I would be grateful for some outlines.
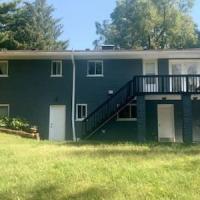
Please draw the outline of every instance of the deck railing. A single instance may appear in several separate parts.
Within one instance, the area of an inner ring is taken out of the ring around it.
[[[86,138],[87,137],[94,133],[98,130],[115,116],[119,112],[124,109],[126,105],[132,101],[135,97],[139,95],[158,94],[181,94],[185,93],[196,94],[200,94],[200,75],[149,75],[147,76],[136,76],[131,80],[129,81],[113,95],[99,106],[83,120],[83,127]]]
[[[136,93],[139,94],[178,94],[187,93],[196,94],[200,94],[200,75],[151,75],[153,76],[150,75],[146,76],[136,76],[135,79],[135,83]]]

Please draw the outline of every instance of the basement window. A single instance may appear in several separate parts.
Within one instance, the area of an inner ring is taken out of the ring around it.
[[[62,61],[58,60],[54,61],[52,61],[51,70],[51,77],[62,77]]]
[[[9,105],[5,104],[0,104],[0,117],[8,117],[9,115]]]
[[[103,61],[88,61],[87,72],[87,76],[90,77],[102,77],[103,75]]]
[[[8,61],[0,61],[0,77],[8,77]]]
[[[77,104],[76,107],[76,119],[77,121],[81,121],[85,119],[87,116],[87,104]]]
[[[122,111],[118,112],[117,117],[117,121],[136,121],[137,119],[137,108],[136,104],[128,104]]]

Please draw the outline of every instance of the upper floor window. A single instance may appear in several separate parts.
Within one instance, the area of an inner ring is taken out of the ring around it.
[[[87,76],[96,77],[102,77],[103,75],[103,61],[88,61],[87,72]]]
[[[0,77],[8,77],[8,61],[0,61]]]
[[[54,61],[52,61],[51,70],[51,77],[62,77],[62,61],[58,60]]]

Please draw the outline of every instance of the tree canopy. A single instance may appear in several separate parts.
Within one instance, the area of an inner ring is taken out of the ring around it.
[[[47,4],[46,0],[36,0],[31,3],[27,2],[15,1],[8,3],[0,3],[0,49],[16,50],[23,49],[54,50],[62,50],[68,48],[68,41],[63,41],[59,40],[60,35],[61,37],[63,27],[61,23],[60,24],[60,19],[55,19],[53,16],[54,8],[50,5]]]
[[[107,44],[113,44],[122,48],[128,49],[135,48],[157,49],[176,48],[183,48],[196,47],[198,43],[198,32],[197,27],[192,19],[190,15],[191,8],[193,7],[194,1],[192,0],[124,0],[118,0],[116,7],[112,13],[110,21],[104,20],[102,23],[96,22],[96,31],[99,36],[98,40],[94,41],[94,45],[98,45],[102,43]]]

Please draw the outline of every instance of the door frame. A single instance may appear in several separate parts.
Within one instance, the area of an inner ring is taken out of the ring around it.
[[[147,64],[149,63],[153,63],[155,64],[154,68],[155,66],[155,74],[153,75],[158,75],[158,60],[156,59],[144,59],[143,62],[143,74],[144,76],[149,74],[146,74],[147,68]],[[154,80],[156,81],[155,84],[148,84],[147,85],[146,80],[144,77],[143,88],[144,86],[144,91],[148,91],[148,88],[152,88],[150,89],[154,88],[153,89],[156,93],[158,90],[158,79]]]
[[[66,140],[66,105],[49,105],[49,132],[48,139],[53,141],[54,140],[50,138],[50,134],[51,124],[51,107],[64,107],[65,114],[64,123],[65,126],[64,127],[65,137],[64,135],[64,140]]]
[[[157,107],[157,117],[158,133],[158,141],[160,142],[166,142],[164,141],[160,140],[163,138],[159,136],[161,135],[160,132],[160,122],[161,124],[159,117],[159,113],[160,109],[158,108],[164,107],[168,107],[168,109],[171,109],[171,117],[170,116],[169,120],[171,119],[171,123],[169,123],[173,126],[171,127],[172,129],[172,133],[169,135],[172,136],[168,138],[172,140],[168,141],[165,141],[168,142],[174,142],[176,141],[175,128],[175,123],[174,108],[174,104],[158,104]]]

